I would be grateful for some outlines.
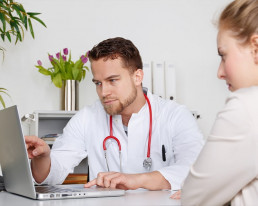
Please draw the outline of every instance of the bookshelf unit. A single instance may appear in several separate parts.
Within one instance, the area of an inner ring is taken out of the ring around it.
[[[29,129],[29,134],[38,136],[40,138],[47,135],[52,134],[61,134],[63,133],[63,129],[71,118],[75,115],[77,111],[40,111],[40,110],[27,115],[28,116],[30,120]],[[84,158],[78,166],[74,168],[74,172],[73,174],[69,174],[64,183],[65,184],[69,184],[74,183],[72,184],[81,183],[86,183],[87,176],[88,170],[88,165],[87,158]],[[54,140],[49,140],[51,141],[46,141],[46,142],[50,147],[51,148],[54,142]]]
[[[76,112],[77,111],[35,111],[32,115],[34,121],[31,121],[30,128],[30,133],[31,135],[35,135],[41,138],[42,137],[49,134],[62,134],[64,128],[68,122]],[[53,141],[46,142],[50,145],[52,145]]]

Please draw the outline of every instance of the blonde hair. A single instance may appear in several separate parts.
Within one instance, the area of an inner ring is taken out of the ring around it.
[[[258,33],[258,0],[236,0],[232,2],[223,10],[223,11],[220,16],[218,24],[218,28],[220,29],[224,29],[233,31],[235,33],[235,37],[239,39],[243,40],[243,44],[248,44],[249,41],[252,35]]]

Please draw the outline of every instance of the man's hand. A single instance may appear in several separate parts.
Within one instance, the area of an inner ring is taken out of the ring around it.
[[[103,172],[98,174],[97,178],[91,181],[86,184],[85,185],[86,188],[96,185],[103,187],[110,188],[114,188],[128,190],[134,190],[139,188],[143,188],[151,190],[171,189],[169,182],[157,171],[154,171],[149,173],[133,174],[127,174],[116,172]]]
[[[41,157],[46,157],[50,155],[50,149],[46,142],[39,138],[35,136],[25,136],[25,140],[28,154],[29,158],[32,159],[36,157],[40,158]]]
[[[140,183],[141,177],[140,179],[141,174],[127,174],[116,172],[101,172],[100,174],[99,172],[97,178],[85,184],[85,187],[90,187],[94,185],[96,185],[107,188],[114,188],[128,190],[132,190],[137,189],[140,187]]]
[[[48,176],[50,169],[51,162],[50,157],[50,149],[46,142],[39,138],[35,136],[25,136],[25,140],[27,149],[28,155],[31,160],[31,168],[34,179],[39,183],[41,183]]]

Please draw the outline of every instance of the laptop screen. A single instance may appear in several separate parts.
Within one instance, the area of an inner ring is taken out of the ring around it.
[[[4,179],[6,191],[29,197],[35,199],[36,197],[29,161],[27,154],[25,143],[20,120],[18,113],[17,106],[13,106],[0,111],[0,162]]]

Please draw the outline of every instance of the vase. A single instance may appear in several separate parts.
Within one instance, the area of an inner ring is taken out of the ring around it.
[[[67,111],[74,111],[79,109],[79,81],[75,80],[66,80],[62,82],[64,83],[63,84],[61,90],[61,109]]]

